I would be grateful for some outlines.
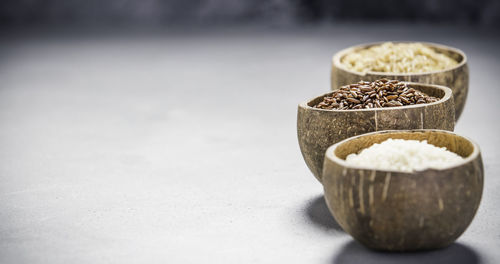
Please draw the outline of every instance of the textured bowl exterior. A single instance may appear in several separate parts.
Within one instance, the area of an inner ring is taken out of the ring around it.
[[[394,79],[402,81],[442,85],[448,87],[452,90],[455,102],[455,118],[458,119],[463,111],[467,99],[469,84],[469,70],[465,53],[457,49],[442,45],[431,43],[423,43],[461,62],[455,67],[445,70],[426,73],[404,74],[393,73],[373,72],[362,73],[349,70],[341,63],[341,59],[347,54],[356,50],[367,48],[382,43],[370,43],[348,48],[337,53],[333,56],[331,72],[331,89],[336,90],[345,85],[355,83],[361,80],[368,81],[374,81],[383,78]]]
[[[483,165],[478,147],[477,153],[470,159],[462,165],[443,170],[427,170],[413,173],[393,172],[349,167],[332,159],[330,154],[325,159],[323,182],[327,204],[331,212],[341,227],[358,241],[368,247],[373,249],[395,251],[409,251],[442,248],[452,243],[464,232],[471,222],[479,206],[483,188]],[[453,134],[448,132],[441,131],[431,133],[430,137],[436,136],[432,133]],[[453,135],[448,138],[453,145]],[[334,153],[334,147],[327,151]]]
[[[316,178],[321,182],[321,178],[325,152],[328,147],[340,141],[350,137],[370,132],[383,130],[428,129],[439,129],[453,131],[455,123],[454,114],[454,104],[450,89],[445,87],[433,85],[409,83],[408,85],[417,89],[439,89],[447,91],[444,98],[435,103],[400,107],[354,110],[326,110],[309,107],[309,103],[325,96],[325,95],[320,96],[312,100],[303,103],[298,106],[297,129],[299,145],[304,159],[307,165]]]

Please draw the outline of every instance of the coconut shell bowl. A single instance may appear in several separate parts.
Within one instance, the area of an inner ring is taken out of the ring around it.
[[[442,70],[422,73],[401,73],[379,72],[373,72],[369,71],[364,73],[350,70],[342,63],[342,58],[348,54],[362,49],[366,49],[376,45],[383,44],[381,43],[372,43],[355,46],[342,50],[335,54],[332,59],[331,78],[331,90],[337,90],[342,86],[348,84],[355,83],[361,80],[366,81],[372,81],[384,78],[410,82],[424,83],[442,85],[451,88],[454,97],[455,107],[455,117],[457,121],[464,108],[467,97],[469,85],[469,71],[467,62],[467,58],[464,52],[458,49],[443,45],[423,42],[418,42],[438,52],[446,55],[455,60],[458,64],[450,68]],[[402,42],[393,42],[397,44]]]
[[[436,85],[412,83],[407,83],[408,86],[440,99],[437,102],[404,106],[350,110],[326,110],[313,107],[331,92],[302,103],[298,106],[297,129],[299,145],[305,162],[316,178],[321,182],[322,180],[323,165],[326,149],[337,142],[353,136],[376,131],[385,130],[428,129],[437,129],[453,131],[455,122],[454,116],[455,112],[452,91],[447,87]]]
[[[342,141],[328,148],[324,162],[323,183],[327,204],[331,212],[341,227],[359,242],[372,249],[395,251],[409,251],[442,248],[452,243],[464,232],[471,222],[478,208],[481,199],[483,187],[483,166],[478,145],[466,138],[449,131],[439,130],[407,130],[403,131],[380,131],[353,137]],[[356,153],[376,143],[382,142],[389,138],[399,139],[426,140],[437,147],[443,147],[465,158],[462,162],[446,169],[430,169],[408,173],[395,171],[373,169],[348,165],[345,160],[347,154]]]

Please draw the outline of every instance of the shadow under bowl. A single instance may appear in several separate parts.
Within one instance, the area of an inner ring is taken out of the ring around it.
[[[350,137],[370,132],[383,130],[428,129],[439,129],[453,131],[455,123],[454,115],[455,111],[451,89],[437,85],[413,83],[406,83],[410,87],[441,99],[433,103],[394,107],[348,110],[328,110],[312,107],[322,101],[324,97],[333,93],[331,92],[302,103],[298,105],[297,128],[299,145],[304,159],[307,165],[316,178],[321,182],[325,152],[328,147],[340,141]]]
[[[455,120],[458,120],[464,108],[467,97],[469,85],[469,71],[467,62],[467,58],[464,52],[455,48],[439,44],[424,42],[418,42],[438,52],[446,55],[452,58],[458,62],[456,66],[441,70],[422,73],[402,73],[380,72],[358,72],[348,69],[342,62],[343,57],[348,54],[360,50],[368,48],[385,43],[383,42],[378,42],[374,43],[368,43],[350,47],[340,51],[335,54],[332,59],[331,76],[331,90],[338,90],[341,86],[358,82],[362,80],[367,81],[373,81],[384,78],[393,79],[402,81],[433,84],[442,85],[451,88],[454,97],[455,107]],[[411,43],[403,41],[396,41],[392,43]]]
[[[449,245],[464,232],[471,222],[479,206],[483,189],[483,165],[478,145],[466,138],[449,131],[439,130],[409,130],[405,131],[380,131],[350,138],[331,146],[326,153],[323,177],[323,183],[327,205],[340,226],[362,244],[373,249],[395,251],[409,251],[441,248]],[[389,138],[399,139],[426,140],[437,147],[443,147],[465,158],[462,162],[446,169],[429,169],[410,173],[395,171],[373,169],[348,165],[345,160],[347,155],[358,152],[376,143],[382,142]]]

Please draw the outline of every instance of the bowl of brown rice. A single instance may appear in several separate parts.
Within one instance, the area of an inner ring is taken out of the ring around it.
[[[414,129],[439,129],[453,131],[455,123],[454,115],[455,111],[451,88],[438,85],[403,82],[395,80],[382,79],[371,82],[362,81],[343,86],[338,89],[298,104],[297,119],[297,133],[300,149],[306,164],[316,178],[321,182],[325,152],[328,147],[340,141],[350,137],[379,130]]]
[[[462,51],[452,47],[439,44],[424,42],[410,42],[399,41],[395,42],[382,42],[363,44],[347,48],[336,53],[332,58],[331,81],[331,89],[336,90],[344,85],[357,82],[361,80],[370,81],[385,78],[403,81],[442,85],[451,88],[455,103],[455,118],[458,119],[462,112],[467,98],[469,82],[469,72],[466,54]]]

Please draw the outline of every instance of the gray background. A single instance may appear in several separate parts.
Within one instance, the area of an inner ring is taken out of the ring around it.
[[[1,35],[0,48],[0,263],[343,263],[498,263],[500,259],[500,200],[498,116],[500,108],[498,100],[499,37],[488,30],[468,27],[379,24],[338,24],[322,26],[272,29],[261,27],[229,27],[205,29],[91,30],[11,30]],[[364,42],[399,39],[439,42],[463,49],[469,57],[471,73],[469,98],[455,131],[474,140],[481,146],[485,168],[485,189],[480,209],[468,230],[450,247],[437,251],[402,254],[389,254],[370,251],[355,242],[339,228],[325,207],[321,186],[308,170],[300,154],[296,137],[296,108],[298,103],[329,90],[330,56],[341,48]]]
[[[257,23],[264,23],[276,25],[297,25],[322,22],[351,21],[392,21],[396,22],[405,21],[424,23],[456,23],[462,25],[475,25],[493,28],[500,25],[500,1],[493,0],[334,0],[187,0],[29,0],[1,0],[0,5],[0,25],[12,26],[17,25],[37,25],[41,24],[50,25],[74,25],[101,26],[105,24],[123,25],[128,24],[155,25],[171,26],[176,25],[200,25],[215,24],[219,25]]]
[[[500,187],[499,140],[498,136],[500,43],[500,0],[397,0],[375,1],[353,0],[168,0],[3,0],[0,6],[0,263],[334,263],[347,264],[370,263],[500,263]],[[296,109],[298,103],[329,90],[330,58],[337,50],[366,41],[411,40],[436,42],[460,48],[468,54],[471,72],[469,100],[455,130],[481,144],[485,170],[484,196],[478,213],[468,230],[449,248],[429,252],[392,254],[370,251],[352,240],[334,221],[324,203],[322,188],[308,170],[301,156],[296,137]]]

